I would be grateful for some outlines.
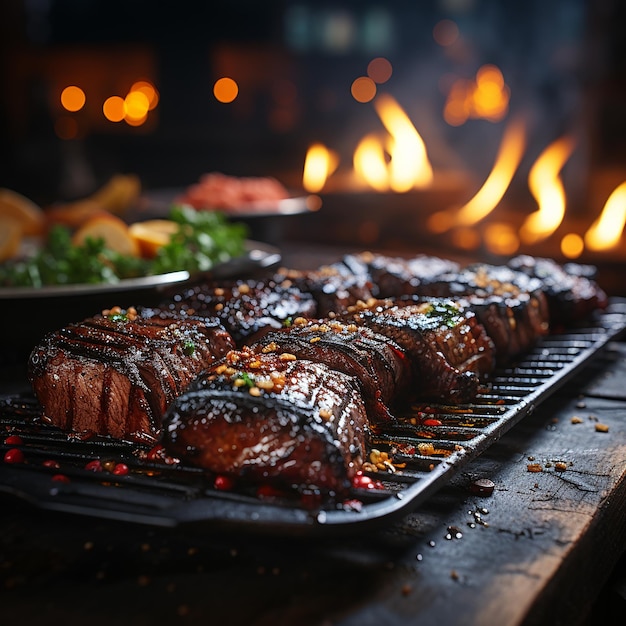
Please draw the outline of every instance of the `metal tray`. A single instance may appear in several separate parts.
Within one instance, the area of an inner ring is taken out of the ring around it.
[[[626,299],[613,298],[607,310],[596,315],[588,323],[546,337],[514,364],[497,370],[472,404],[457,406],[438,404],[413,406],[394,429],[377,436],[370,446],[393,453],[393,462],[404,467],[393,473],[379,472],[369,474],[382,487],[377,489],[355,489],[350,501],[339,504],[308,506],[275,498],[216,490],[212,479],[202,470],[150,460],[146,446],[105,438],[82,440],[38,422],[39,408],[31,394],[0,396],[0,423],[5,434],[0,445],[1,459],[13,445],[7,442],[7,435],[20,435],[23,463],[0,463],[0,492],[16,496],[42,509],[165,527],[193,524],[244,532],[320,536],[360,532],[387,525],[419,507],[431,494],[588,364],[608,343],[623,336],[626,329]],[[93,459],[100,459],[109,470],[95,473],[84,468]],[[111,472],[116,463],[124,463],[129,469],[127,476]]]

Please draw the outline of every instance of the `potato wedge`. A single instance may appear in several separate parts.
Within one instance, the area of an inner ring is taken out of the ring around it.
[[[19,193],[7,188],[0,188],[0,216],[5,217],[11,217],[20,224],[22,234],[26,236],[39,236],[44,232],[45,226],[45,219],[43,210],[36,204],[28,198]]]
[[[131,236],[127,225],[123,220],[116,216],[109,213],[103,213],[94,216],[87,220],[74,234],[71,241],[75,245],[83,245],[88,238],[94,239],[103,239],[107,248],[122,254],[129,256],[140,256],[139,246],[135,239]]]
[[[135,239],[139,247],[140,253],[143,258],[154,258],[157,254],[159,249],[170,242],[171,238],[178,230],[178,226],[174,221],[165,219],[155,219],[134,223],[129,226],[130,235]]]

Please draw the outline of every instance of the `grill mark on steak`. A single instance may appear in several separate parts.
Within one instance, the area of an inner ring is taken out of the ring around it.
[[[432,298],[418,304],[412,303],[395,304],[393,300],[363,302],[350,310],[347,319],[359,325],[364,325],[398,344],[408,356],[411,367],[412,397],[417,398],[428,398],[458,403],[469,402],[477,396],[482,376],[492,371],[494,364],[494,349],[493,342],[471,312],[464,312],[458,304],[452,301]]]
[[[180,394],[197,375],[236,346],[231,337],[217,321],[175,314],[155,309],[142,309],[137,317],[120,319],[97,316],[68,326],[46,336],[30,355],[28,374],[36,395],[44,410],[45,419],[66,430],[87,431],[99,434],[143,440],[155,440],[159,432],[161,417],[172,400]]]
[[[548,306],[541,282],[534,278],[505,266],[497,266],[485,264],[473,264],[457,272],[445,273],[429,281],[423,281],[416,290],[416,295],[423,296],[452,298],[465,308],[472,309],[495,344],[497,358],[504,362],[530,348],[538,339],[549,332],[549,315]]]
[[[472,308],[494,341],[497,358],[505,362],[531,347],[537,339],[548,332],[550,318],[546,287],[531,271],[521,272],[510,266],[499,266],[477,263],[463,268],[455,262],[431,256],[421,255],[405,259],[364,252],[356,255],[346,255],[342,262],[358,275],[369,275],[372,285],[372,292],[380,299],[390,298],[410,300],[422,297],[442,297],[455,299],[465,308]],[[568,295],[573,290],[567,288]]]
[[[409,368],[404,351],[394,341],[365,327],[344,323],[338,320],[326,320],[310,321],[299,319],[292,327],[269,333],[259,342],[251,346],[253,350],[263,353],[289,353],[301,358],[325,364],[334,369],[355,377],[362,389],[369,416],[370,423],[385,422],[393,419],[389,407],[404,393],[409,381]]]
[[[168,453],[192,465],[256,485],[267,483],[289,490],[315,489],[326,495],[342,495],[347,493],[364,454],[367,418],[359,387],[353,378],[319,363],[275,354],[263,354],[247,349],[230,352],[223,362],[210,368],[176,399],[166,413],[161,441]]]

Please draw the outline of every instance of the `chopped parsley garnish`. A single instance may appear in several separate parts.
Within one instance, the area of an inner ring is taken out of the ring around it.
[[[252,376],[246,372],[243,372],[238,375],[238,378],[241,378],[244,382],[247,387],[254,387],[256,384],[253,376]]]
[[[187,356],[192,356],[195,351],[195,343],[191,340],[187,340],[184,344],[183,349],[183,353]]]
[[[461,315],[459,308],[452,302],[439,302],[435,304],[431,304],[429,308],[424,313],[426,316],[437,319],[443,324],[451,328],[456,326]]]
[[[128,321],[128,316],[124,313],[111,313],[106,317],[109,319],[113,321],[124,321],[124,322]]]

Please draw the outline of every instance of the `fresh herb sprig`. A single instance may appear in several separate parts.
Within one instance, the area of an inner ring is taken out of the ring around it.
[[[152,273],[157,274],[181,270],[185,270],[191,273],[209,271],[216,265],[242,255],[245,249],[245,239],[248,233],[247,228],[244,223],[231,223],[220,213],[212,211],[197,211],[191,207],[182,205],[173,207],[169,218],[178,224],[178,231],[172,236],[171,241],[159,250],[153,264]]]

